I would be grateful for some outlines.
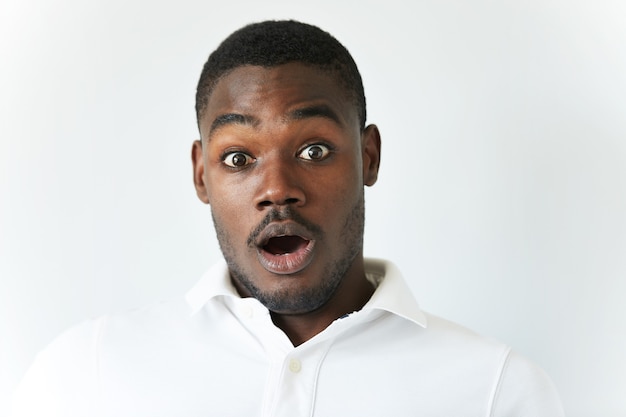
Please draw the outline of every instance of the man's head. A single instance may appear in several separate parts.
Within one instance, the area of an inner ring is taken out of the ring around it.
[[[249,65],[265,67],[274,67],[293,62],[298,62],[318,68],[335,78],[357,107],[361,128],[365,128],[366,114],[366,105],[362,80],[356,64],[346,48],[328,33],[314,26],[294,21],[266,21],[246,26],[230,35],[210,56],[205,64],[198,83],[196,95],[196,114],[199,122],[215,85],[223,76],[238,67]]]
[[[332,310],[332,314],[359,309],[371,290],[364,277],[362,252],[364,215],[363,188],[376,182],[380,152],[380,138],[376,126],[363,127],[365,114],[360,78],[353,61],[345,49],[329,35],[316,28],[296,22],[266,22],[244,28],[232,35],[212,54],[204,68],[198,88],[198,121],[201,137],[193,146],[194,180],[199,199],[210,205],[219,242],[235,285],[242,295],[256,297],[273,312],[291,315],[305,314],[324,308]]]

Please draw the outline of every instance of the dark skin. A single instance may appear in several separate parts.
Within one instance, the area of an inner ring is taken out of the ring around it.
[[[361,309],[375,290],[365,278],[362,249],[362,211],[364,186],[376,183],[380,159],[380,134],[375,124],[360,129],[356,106],[332,76],[320,70],[296,63],[269,68],[246,66],[237,68],[219,80],[199,121],[201,140],[194,142],[192,152],[195,187],[200,200],[210,205],[221,247],[230,269],[233,283],[242,297],[256,297],[270,309],[274,323],[283,330],[295,346],[306,342],[341,316]],[[288,213],[281,217],[267,217],[272,213]]]

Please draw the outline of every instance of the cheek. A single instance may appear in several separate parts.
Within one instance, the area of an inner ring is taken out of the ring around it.
[[[229,233],[236,232],[245,227],[247,216],[240,205],[235,204],[237,199],[233,200],[222,197],[220,198],[215,198],[212,200],[211,209],[214,220],[222,225],[227,229]]]
[[[360,171],[356,168],[354,164],[351,164],[344,169],[330,172],[327,175],[317,176],[310,187],[310,192],[315,194],[309,198],[309,203],[323,207],[320,211],[329,219],[336,218],[338,222],[343,222],[347,213],[351,212],[356,202],[362,198],[363,189],[362,176]]]
[[[327,179],[326,179],[328,190],[344,195],[348,198],[363,187],[362,172],[360,160],[354,154],[351,158],[347,158],[339,165],[334,169],[330,170],[326,175]]]
[[[241,180],[239,176],[221,172],[220,169],[214,168],[205,170],[205,182],[207,185],[207,194],[210,200],[212,206],[228,208],[234,206],[240,206],[251,199],[249,193],[246,189],[246,182]]]
[[[250,206],[250,196],[245,193],[241,184],[231,184],[227,181],[222,181],[218,178],[213,178],[213,180],[208,188],[208,194],[212,214],[215,222],[218,222],[221,227],[230,234],[239,233],[239,230],[246,226],[246,206]]]

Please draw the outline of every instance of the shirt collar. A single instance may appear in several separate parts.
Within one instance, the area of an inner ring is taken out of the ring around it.
[[[427,320],[425,315],[420,308],[416,300],[398,268],[392,262],[380,259],[365,258],[365,269],[367,278],[376,285],[376,290],[370,299],[363,308],[362,311],[373,310],[383,310],[404,318],[413,322],[425,328],[427,325]]]
[[[383,310],[411,321],[423,327],[427,325],[426,317],[420,308],[416,300],[397,267],[389,261],[371,258],[365,258],[365,265],[366,276],[376,287],[375,292],[361,311],[368,311]],[[226,262],[221,261],[208,270],[186,295],[185,299],[190,307],[192,316],[205,306],[210,300],[222,297],[228,297],[239,298],[237,291],[232,283]]]
[[[226,263],[222,260],[211,267],[202,277],[187,293],[185,298],[191,309],[191,315],[195,314],[206,304],[212,299],[226,296],[229,297],[239,298],[239,295],[230,278],[230,274]]]

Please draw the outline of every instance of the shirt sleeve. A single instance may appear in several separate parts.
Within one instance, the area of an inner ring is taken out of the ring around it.
[[[33,363],[23,378],[14,394],[13,402],[12,417],[74,417],[94,416],[94,410],[98,409],[95,403],[97,399],[97,346],[99,330],[104,319],[83,323],[65,332],[58,337],[46,348],[37,355]]]
[[[491,416],[496,417],[564,417],[564,412],[556,389],[552,382],[544,371],[532,362],[514,352],[510,352],[505,361],[499,383],[495,393]]]

